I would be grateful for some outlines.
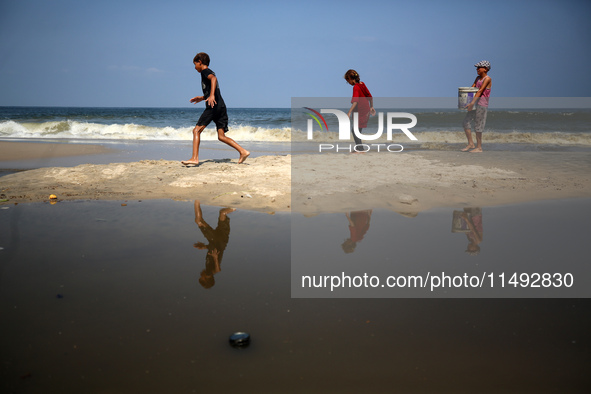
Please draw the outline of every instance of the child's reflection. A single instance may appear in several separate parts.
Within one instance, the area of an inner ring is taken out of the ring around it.
[[[367,231],[368,231],[372,212],[372,210],[365,210],[361,211],[354,211],[349,214],[345,214],[349,222],[350,238],[346,239],[342,245],[342,248],[345,253],[350,253],[354,252],[358,242],[362,240]]]
[[[221,264],[224,251],[229,241],[230,225],[230,220],[226,215],[236,210],[231,208],[222,208],[219,212],[217,228],[213,229],[208,223],[204,221],[199,201],[195,200],[194,206],[195,214],[195,222],[207,240],[207,245],[201,242],[194,243],[194,247],[202,250],[207,249],[206,262],[206,267],[201,273],[199,282],[205,289],[209,289],[215,285],[214,275],[221,271]]]
[[[452,223],[452,232],[462,232],[466,234],[469,243],[465,252],[471,255],[478,255],[480,252],[480,248],[479,244],[483,241],[483,233],[482,212],[481,208],[464,208],[463,212],[461,211],[454,211]]]

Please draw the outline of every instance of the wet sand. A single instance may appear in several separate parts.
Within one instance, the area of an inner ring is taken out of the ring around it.
[[[41,143],[19,142],[0,141],[0,161],[9,161],[58,157],[75,156],[102,154],[112,151],[103,145],[91,144],[75,144],[53,143]]]
[[[254,157],[239,165],[236,159],[205,159],[197,166],[184,167],[179,161],[163,160],[143,160],[125,163],[85,164],[69,167],[40,168],[4,176],[0,181],[0,193],[14,203],[47,201],[50,194],[56,194],[59,200],[92,200],[167,199],[184,200],[199,199],[205,204],[230,206],[261,211],[291,211],[311,213],[330,212],[345,212],[363,206],[390,209],[399,212],[415,213],[442,206],[488,206],[542,200],[591,196],[591,155],[586,152],[487,152],[480,154],[444,151],[416,151],[399,153],[274,155]]]

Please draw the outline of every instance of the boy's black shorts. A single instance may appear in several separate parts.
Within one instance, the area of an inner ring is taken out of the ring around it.
[[[228,130],[228,118],[227,111],[225,106],[217,106],[213,107],[207,107],[201,115],[197,123],[197,126],[206,126],[214,120],[216,126],[216,130],[223,129],[225,134]]]

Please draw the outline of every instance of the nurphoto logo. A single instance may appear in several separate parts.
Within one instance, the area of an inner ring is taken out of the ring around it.
[[[313,136],[314,120],[322,130],[329,131],[328,125],[322,114],[331,114],[336,116],[338,121],[338,136],[339,140],[350,140],[352,132],[357,138],[368,141],[374,141],[382,137],[384,130],[384,112],[377,113],[378,119],[378,130],[373,134],[362,134],[359,129],[358,124],[358,113],[354,111],[352,126],[350,117],[344,112],[336,109],[320,109],[320,112],[308,107],[303,107],[312,112],[307,114],[312,118],[307,120],[307,140],[313,140]],[[416,116],[410,113],[398,112],[387,112],[385,116],[386,120],[386,137],[387,141],[393,141],[393,133],[396,129],[402,131],[410,140],[415,141],[419,140],[408,130],[417,125],[417,120]],[[332,151],[337,152],[341,151],[360,152],[377,151],[400,152],[404,149],[402,145],[396,144],[373,143],[369,144],[364,143],[360,144],[332,144],[324,143],[319,145],[319,152]],[[409,119],[411,123],[394,123],[394,119]]]

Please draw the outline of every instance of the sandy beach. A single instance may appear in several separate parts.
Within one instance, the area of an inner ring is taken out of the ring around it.
[[[591,156],[585,152],[487,152],[480,154],[446,151],[417,151],[398,153],[270,155],[251,158],[239,166],[236,159],[205,159],[197,166],[185,167],[175,160],[142,160],[128,163],[84,164],[68,167],[40,168],[3,176],[0,181],[0,193],[12,203],[47,201],[52,193],[60,200],[143,200],[150,199],[199,200],[205,204],[263,211],[296,211],[309,213],[340,212],[362,208],[384,208],[399,212],[414,213],[437,207],[458,206],[491,206],[531,201],[591,196]],[[49,154],[70,155],[85,155],[103,152],[108,148],[92,145],[1,143],[0,155],[5,161],[13,154],[26,153],[27,157]]]

